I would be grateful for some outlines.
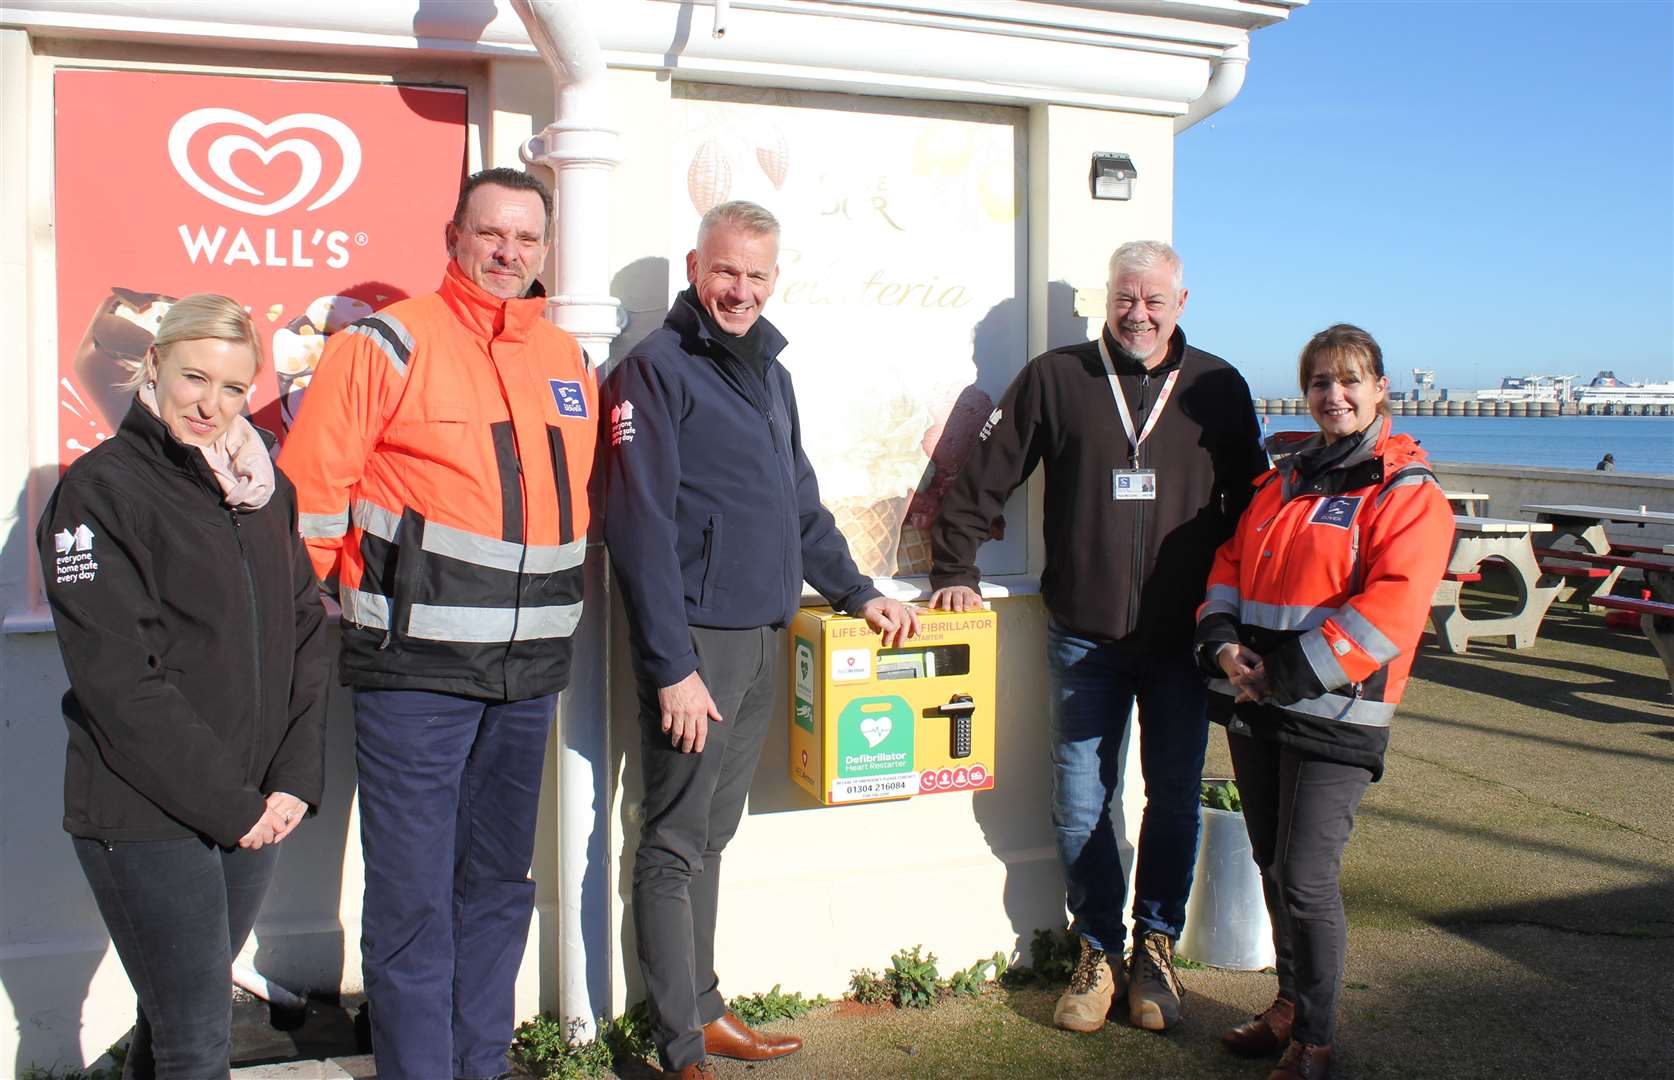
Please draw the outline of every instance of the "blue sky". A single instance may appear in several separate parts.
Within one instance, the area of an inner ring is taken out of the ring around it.
[[[1503,374],[1616,372],[1622,378],[1674,379],[1674,2],[1496,3],[1459,0],[1316,0],[1280,24],[1253,33],[1248,77],[1238,99],[1176,139],[1175,242],[1185,261],[1189,303],[1182,324],[1193,342],[1239,365],[1259,397],[1295,394],[1295,357],[1309,334],[1337,320],[1359,323],[1379,338],[1395,388],[1407,388],[1413,367],[1434,367],[1440,385],[1461,389],[1496,385]]]

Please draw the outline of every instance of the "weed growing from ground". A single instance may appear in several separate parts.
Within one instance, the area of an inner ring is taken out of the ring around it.
[[[921,955],[921,946],[915,945],[909,950],[901,950],[891,957],[891,967],[884,975],[890,987],[893,1001],[899,1008],[926,1008],[937,1000],[940,978],[935,963],[936,959],[933,953]]]
[[[73,1069],[60,1073],[55,1066],[45,1068],[32,1064],[25,1066],[19,1076],[19,1080],[121,1080],[128,1047],[121,1045],[111,1045],[106,1052],[113,1062],[109,1068]]]
[[[1048,986],[1067,983],[1079,959],[1080,945],[1078,939],[1066,930],[1054,929],[1037,929],[1032,936],[1030,949],[1032,964],[1013,966],[1004,973],[1001,984],[1010,987],[1021,987],[1035,985]]]
[[[545,1013],[518,1026],[515,1032],[510,1057],[519,1070],[538,1080],[599,1080],[611,1071],[613,1060],[611,1049],[605,1037],[582,1041],[579,1037],[580,1021],[564,1022],[550,1014]]]
[[[779,984],[775,984],[769,992],[738,996],[730,1001],[730,1008],[746,1025],[754,1026],[782,1019],[798,1019],[807,1014],[811,1009],[829,1004],[829,1000],[823,994],[806,1000],[799,991],[784,995]]]
[[[999,952],[945,978],[939,975],[934,954],[922,952],[922,945],[896,952],[892,957],[890,967],[881,973],[867,967],[852,972],[847,999],[867,1005],[891,1004],[898,1008],[925,1008],[949,997],[975,997],[1007,973],[1008,965],[1005,955]]]

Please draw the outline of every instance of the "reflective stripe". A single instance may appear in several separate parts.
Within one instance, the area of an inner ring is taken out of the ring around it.
[[[337,538],[345,535],[349,521],[349,511],[346,509],[332,514],[299,513],[299,533],[302,538]]]
[[[380,594],[345,587],[339,589],[339,600],[343,619],[355,625],[383,630],[388,630],[390,621],[390,604],[388,598]]]
[[[487,537],[434,522],[426,522],[422,545],[423,550],[478,565],[513,573],[548,574],[581,566],[585,553],[585,539],[559,545],[526,545]]]
[[[400,375],[405,377],[408,370],[408,363],[414,344],[412,336],[400,322],[386,314],[378,314],[357,321],[341,331],[346,334],[365,336],[385,354]]]
[[[480,566],[512,573],[549,574],[579,567],[584,559],[586,542],[584,538],[560,545],[525,545],[485,536],[434,522],[425,522],[421,546],[423,550]],[[388,542],[395,543],[400,519],[399,514],[364,500],[357,500],[353,507],[352,518],[355,526]]]
[[[1240,592],[1235,586],[1213,585],[1207,589],[1205,599],[1198,615],[1199,620],[1209,615],[1221,613],[1238,615],[1240,611]]]
[[[1375,505],[1380,505],[1393,489],[1417,484],[1432,483],[1439,485],[1432,471],[1422,465],[1411,465],[1398,472],[1384,483],[1375,500]]]
[[[1372,727],[1389,727],[1396,705],[1387,702],[1358,699],[1344,694],[1328,693],[1315,698],[1296,702],[1282,707],[1285,711],[1337,721]]]
[[[388,542],[394,543],[401,515],[365,500],[358,500],[352,505],[351,516],[354,525],[362,530]]]
[[[1332,615],[1332,619],[1375,661],[1381,665],[1391,663],[1399,654],[1399,649],[1372,622],[1350,605],[1345,605]]]
[[[583,604],[576,604],[521,608],[448,607],[419,604],[413,604],[406,633],[413,638],[454,642],[491,643],[570,637],[579,621]]]
[[[1301,649],[1321,687],[1331,689],[1345,685],[1350,681],[1323,630],[1316,629],[1302,635],[1299,641]]]
[[[1246,599],[1240,604],[1240,621],[1250,625],[1275,630],[1311,630],[1323,625],[1324,621],[1335,613],[1331,608],[1302,605],[1286,605],[1272,604]]]

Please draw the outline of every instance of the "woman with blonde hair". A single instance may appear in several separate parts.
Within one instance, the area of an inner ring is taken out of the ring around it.
[[[1279,1056],[1268,1080],[1324,1080],[1328,1073],[1347,938],[1339,880],[1343,852],[1360,798],[1382,774],[1391,721],[1453,542],[1452,512],[1417,442],[1390,429],[1382,349],[1359,327],[1339,323],[1315,335],[1301,351],[1298,378],[1319,431],[1306,435],[1264,475],[1233,536],[1217,553],[1198,618],[1197,645],[1200,664],[1211,677],[1211,717],[1225,724],[1246,823],[1274,930],[1279,991],[1268,1010],[1222,1035],[1226,1049],[1243,1056]]]
[[[242,415],[263,354],[249,314],[229,298],[199,293],[173,303],[130,384],[136,397],[115,435],[72,464],[50,499],[36,531],[44,578],[70,686],[62,703],[68,730],[64,824],[139,1003],[123,1077],[199,1080],[229,1074],[231,963],[249,934],[276,867],[278,846],[321,799],[324,698],[329,667],[317,581],[300,540],[293,489],[272,464],[264,436]]]

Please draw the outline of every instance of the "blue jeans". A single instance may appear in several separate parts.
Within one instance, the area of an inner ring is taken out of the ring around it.
[[[1193,878],[1199,831],[1200,784],[1207,742],[1206,687],[1187,646],[1168,653],[1127,652],[1108,642],[1082,637],[1051,619],[1048,626],[1048,658],[1052,681],[1051,756],[1053,771],[1053,825],[1066,880],[1072,932],[1105,951],[1120,953],[1124,944],[1123,916],[1125,885],[1110,807],[1120,796],[1120,758],[1128,717],[1137,697],[1141,763],[1147,798],[1138,843],[1133,919],[1135,940],[1154,930],[1178,939]]]
[[[109,842],[77,837],[72,842],[117,952],[139,998],[136,1023],[123,1071],[124,1079],[227,1077],[231,1044],[231,963],[250,933],[278,862],[279,846],[270,844],[258,850],[222,849],[203,839]]]
[[[491,702],[437,692],[357,689],[354,694],[360,823],[365,869],[362,952],[377,1072],[384,1080],[493,1077],[505,1072],[515,1018],[515,980],[525,949],[536,887],[529,876],[546,742],[555,711],[555,695],[510,702]]]

